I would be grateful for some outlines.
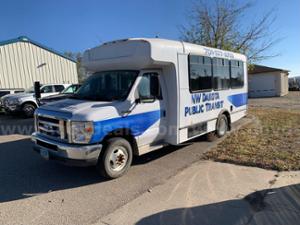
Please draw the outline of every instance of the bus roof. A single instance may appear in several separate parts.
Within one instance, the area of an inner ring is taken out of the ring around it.
[[[177,62],[177,54],[192,54],[236,60],[246,62],[246,56],[240,54],[222,50],[184,42],[164,39],[152,38],[131,38],[129,39],[124,39],[105,43],[92,49],[88,49],[84,54],[82,63],[84,67],[91,71],[96,71],[110,69],[140,69],[152,67],[158,67],[163,65],[174,64]]]

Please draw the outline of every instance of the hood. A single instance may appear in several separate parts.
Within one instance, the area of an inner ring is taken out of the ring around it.
[[[42,101],[45,100],[53,100],[66,98],[72,95],[73,94],[56,94],[58,95],[53,95],[45,97],[41,99]]]
[[[3,99],[6,98],[4,99],[11,98],[21,98],[19,99],[24,98],[31,98],[35,95],[32,93],[17,93],[15,94],[9,94],[4,96]]]
[[[113,101],[115,102],[104,102],[90,101],[74,99],[66,99],[62,100],[56,101],[42,106],[36,110],[36,113],[62,117],[64,118],[81,121],[96,121],[113,118],[121,115],[121,112],[130,105],[127,101],[123,102]]]

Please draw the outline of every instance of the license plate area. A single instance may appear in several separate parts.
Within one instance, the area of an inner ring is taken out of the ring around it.
[[[40,150],[40,154],[44,159],[49,160],[49,153],[47,149],[41,148]]]
[[[38,145],[45,148],[55,151],[57,151],[57,146],[52,144],[47,143],[39,140],[37,140],[37,145]]]

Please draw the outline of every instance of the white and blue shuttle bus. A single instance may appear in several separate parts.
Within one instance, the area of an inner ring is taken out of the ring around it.
[[[101,174],[110,178],[116,178],[123,175],[131,165],[132,158],[160,148],[166,145],[177,145],[199,136],[206,134],[212,137],[220,137],[224,136],[233,123],[246,115],[247,105],[247,66],[246,57],[240,54],[183,42],[170,40],[137,38],[110,42],[86,51],[83,57],[83,64],[87,70],[93,73],[76,93],[71,98],[51,103],[38,108],[35,113],[35,131],[32,135],[35,151],[39,152],[42,157],[68,164],[82,166],[95,165]]]

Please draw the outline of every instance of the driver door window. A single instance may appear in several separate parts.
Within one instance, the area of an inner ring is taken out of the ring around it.
[[[138,145],[141,146],[146,146],[146,145],[159,143],[165,136],[167,132],[164,132],[166,123],[166,119],[165,104],[161,93],[161,77],[158,72],[144,72],[140,79],[136,90],[139,100],[133,111],[133,114],[143,115],[141,120],[136,120],[136,126],[141,128],[142,134],[138,136]]]
[[[141,100],[149,100],[162,99],[161,94],[161,90],[159,82],[159,77],[157,73],[145,73],[142,77],[138,87],[138,93]]]

